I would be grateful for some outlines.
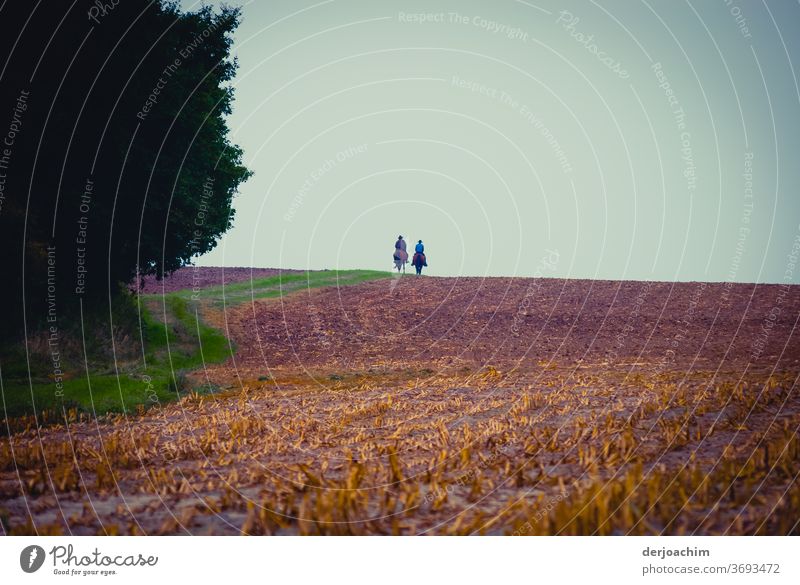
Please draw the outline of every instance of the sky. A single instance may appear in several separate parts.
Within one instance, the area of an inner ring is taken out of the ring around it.
[[[230,124],[232,141],[243,147],[245,165],[256,173],[240,189],[233,228],[196,264],[321,269],[390,269],[396,236],[425,243],[430,275],[521,276],[680,281],[798,282],[793,257],[800,245],[800,95],[794,63],[800,63],[800,38],[791,27],[800,20],[799,2],[689,1],[459,1],[235,0],[227,4],[242,7],[242,22],[235,35],[233,50],[239,65]],[[200,6],[192,0],[182,1],[184,10]]]

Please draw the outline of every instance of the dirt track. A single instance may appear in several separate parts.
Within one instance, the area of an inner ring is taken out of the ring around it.
[[[800,347],[795,327],[800,310],[799,288],[558,280],[406,278],[315,290],[205,313],[209,320],[226,329],[238,348],[235,359],[193,376],[221,387],[214,395],[188,397],[140,416],[19,433],[0,445],[0,501],[5,525],[15,532],[279,534],[662,533],[797,533],[800,490],[797,483]]]
[[[226,312],[227,324],[216,318],[238,344],[237,366],[250,374],[270,368],[345,370],[426,365],[435,370],[457,366],[500,365],[528,369],[542,363],[564,365],[582,362],[620,369],[630,366],[646,370],[741,370],[750,361],[752,367],[797,368],[800,364],[800,335],[790,335],[800,314],[800,293],[795,286],[777,302],[782,289],[776,286],[731,285],[698,283],[647,283],[635,282],[490,278],[406,278],[372,282],[356,287],[317,289],[272,302],[242,305]],[[756,352],[755,342],[764,337],[763,327],[775,305],[781,308],[777,320],[770,322],[765,346]]]

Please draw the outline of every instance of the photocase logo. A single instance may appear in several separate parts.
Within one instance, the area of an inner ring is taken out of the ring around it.
[[[27,573],[34,573],[42,566],[45,560],[45,552],[43,548],[37,545],[30,545],[23,549],[20,555],[20,565],[23,571]]]

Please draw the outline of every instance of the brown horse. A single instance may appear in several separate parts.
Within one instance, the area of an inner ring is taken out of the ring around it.
[[[421,275],[422,268],[427,267],[427,263],[425,253],[418,252],[413,255],[412,261],[412,265],[415,267],[417,275]]]

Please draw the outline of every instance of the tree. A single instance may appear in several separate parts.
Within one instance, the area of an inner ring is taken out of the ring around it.
[[[208,7],[183,14],[174,3],[161,0],[107,0],[54,3],[7,0],[0,5],[0,45],[8,59],[0,65],[0,143],[0,229],[0,244],[6,261],[4,285],[0,291],[0,303],[18,317],[2,325],[19,331],[24,302],[27,324],[45,324],[54,301],[59,319],[75,311],[78,299],[93,303],[116,293],[139,274],[165,275],[214,247],[219,237],[233,224],[232,200],[240,184],[251,174],[241,163],[242,151],[230,141],[226,117],[231,110],[236,62],[230,57],[231,35],[239,23],[239,9],[223,8],[217,12]]]

